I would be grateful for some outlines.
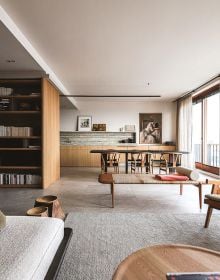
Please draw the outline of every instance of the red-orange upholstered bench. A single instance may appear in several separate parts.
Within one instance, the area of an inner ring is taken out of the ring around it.
[[[180,186],[180,195],[182,195],[183,191],[183,185],[192,185],[198,188],[199,194],[199,200],[200,210],[202,207],[202,182],[189,180],[187,181],[163,181],[156,179],[154,175],[148,174],[117,174],[105,173],[99,175],[98,181],[103,184],[108,184],[111,186],[112,204],[113,209],[115,205],[114,198],[115,192],[115,184],[179,184]]]

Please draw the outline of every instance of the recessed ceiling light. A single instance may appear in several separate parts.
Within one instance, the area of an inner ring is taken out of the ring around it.
[[[6,62],[9,63],[15,63],[15,60],[13,59],[7,59]]]
[[[149,84],[151,83],[147,82],[147,86],[151,85]]]

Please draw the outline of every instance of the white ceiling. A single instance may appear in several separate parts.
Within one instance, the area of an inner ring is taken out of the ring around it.
[[[24,48],[14,37],[2,23],[0,21],[0,71],[12,71],[10,70],[17,71],[42,71],[42,69],[33,59]],[[8,63],[7,60],[15,60],[15,63]]]
[[[0,0],[0,4],[59,78],[71,94],[79,94],[122,95],[161,94],[163,99],[171,100],[196,87],[220,72],[220,37],[219,33],[220,19],[219,15],[220,7],[220,0],[84,0]]]

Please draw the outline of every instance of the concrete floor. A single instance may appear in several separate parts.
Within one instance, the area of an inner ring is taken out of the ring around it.
[[[155,213],[167,212],[178,213],[200,213],[199,205],[198,190],[195,186],[186,185],[183,190],[183,196],[179,196],[179,186],[175,185],[116,185],[115,196],[115,209],[110,208],[111,202],[110,187],[98,183],[97,180],[100,169],[94,168],[63,168],[61,171],[61,179],[45,190],[39,189],[0,188],[0,209],[7,215],[24,215],[28,209],[33,207],[35,198],[39,196],[50,194],[57,195],[61,202],[63,208],[66,213],[78,211],[97,209],[101,211],[124,212],[122,211],[130,212],[138,210]],[[211,186],[204,185],[203,190],[203,195],[211,192]],[[206,213],[207,207],[203,204],[202,212]]]

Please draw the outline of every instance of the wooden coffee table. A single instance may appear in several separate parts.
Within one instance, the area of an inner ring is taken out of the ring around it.
[[[220,271],[220,253],[216,251],[209,250],[204,248],[184,245],[176,245],[162,245],[147,247],[136,252],[132,254],[122,261],[118,267],[113,277],[113,280],[153,280],[166,279],[166,274],[169,272],[216,272]]]

